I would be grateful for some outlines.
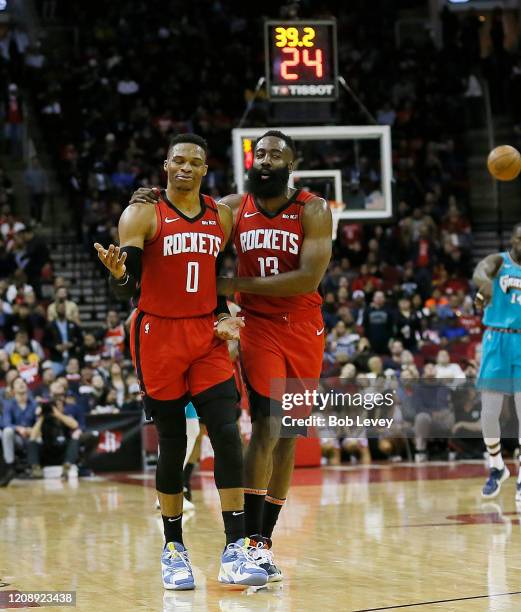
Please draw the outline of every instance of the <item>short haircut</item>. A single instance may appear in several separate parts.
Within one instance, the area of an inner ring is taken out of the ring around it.
[[[273,137],[278,138],[284,141],[287,146],[291,149],[294,159],[297,155],[297,152],[294,140],[289,136],[278,130],[269,130],[258,138],[255,143],[255,148],[257,148],[259,141],[266,137]]]
[[[171,152],[173,147],[178,144],[185,143],[189,143],[194,144],[198,146],[203,149],[206,157],[208,154],[208,144],[206,140],[200,136],[196,134],[192,133],[183,133],[173,137],[170,143],[167,154],[167,158],[170,157]]]

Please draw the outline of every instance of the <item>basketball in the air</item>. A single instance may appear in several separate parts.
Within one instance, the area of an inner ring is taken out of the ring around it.
[[[503,145],[495,148],[491,151],[488,157],[487,162],[488,169],[492,176],[501,181],[510,181],[518,177],[521,171],[521,155],[517,149],[509,145]]]

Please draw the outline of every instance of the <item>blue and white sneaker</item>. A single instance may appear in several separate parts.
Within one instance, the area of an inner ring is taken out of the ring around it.
[[[249,553],[253,560],[257,563],[259,567],[265,570],[268,575],[268,581],[269,583],[282,581],[283,575],[280,569],[275,564],[273,556],[271,539],[260,535],[254,535],[250,537],[250,546]]]
[[[521,503],[521,481],[518,480],[516,487],[516,494],[515,499],[516,503]]]
[[[195,584],[191,566],[187,551],[183,545],[177,542],[170,542],[165,545],[161,559],[163,585],[165,589],[174,590],[191,590],[195,588]]]
[[[495,497],[500,493],[501,484],[511,475],[508,469],[506,466],[501,470],[493,467],[490,471],[489,477],[486,482],[482,490],[482,497],[490,499]]]
[[[250,586],[262,586],[266,584],[268,580],[268,575],[266,571],[260,567],[251,557],[249,553],[250,547],[250,542],[248,538],[242,538],[235,542],[227,545],[221,557],[221,565],[218,577],[219,582],[227,584],[234,584]]]

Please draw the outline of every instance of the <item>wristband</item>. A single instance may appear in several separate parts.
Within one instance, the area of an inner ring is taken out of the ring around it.
[[[121,278],[123,279],[117,279],[114,277],[117,282],[118,286],[125,286],[127,283],[130,277],[128,273],[124,273],[126,274]],[[121,282],[122,281],[124,282]]]

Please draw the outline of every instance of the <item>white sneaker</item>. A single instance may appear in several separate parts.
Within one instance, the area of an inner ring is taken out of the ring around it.
[[[164,547],[161,559],[163,585],[165,589],[174,590],[193,590],[195,587],[193,573],[187,551],[184,546],[177,542],[168,542]]]
[[[258,565],[251,557],[249,553],[250,542],[248,538],[241,538],[236,542],[228,544],[222,554],[221,561],[221,565],[218,577],[219,582],[227,584],[237,584],[251,586],[264,586],[268,580],[268,575],[266,571],[258,566]]]
[[[272,549],[272,542],[270,538],[265,537],[258,535],[253,535],[250,539],[250,546],[249,553],[251,557],[261,568],[265,570],[268,575],[268,583],[283,581],[283,575],[280,569],[275,564]]]

